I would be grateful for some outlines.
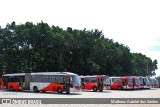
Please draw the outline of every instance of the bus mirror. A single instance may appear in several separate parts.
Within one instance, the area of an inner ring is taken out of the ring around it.
[[[70,80],[71,81],[73,81],[71,77]]]

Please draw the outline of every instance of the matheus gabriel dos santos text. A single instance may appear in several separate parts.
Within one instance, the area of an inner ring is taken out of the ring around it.
[[[158,104],[158,101],[154,100],[111,100],[111,103],[114,104]]]

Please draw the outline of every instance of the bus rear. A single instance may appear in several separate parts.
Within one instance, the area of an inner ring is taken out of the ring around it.
[[[24,86],[25,88],[24,84],[25,80],[24,81],[25,77],[25,73],[17,73],[15,74],[6,74],[2,76],[2,82],[3,80],[2,85],[3,83],[2,88],[5,90],[16,91],[20,90],[24,90]]]

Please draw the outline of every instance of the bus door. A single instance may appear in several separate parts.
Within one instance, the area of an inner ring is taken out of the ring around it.
[[[18,83],[19,81],[19,88],[20,90],[24,90],[24,81],[25,77],[24,76],[20,76],[19,79]]]
[[[70,76],[65,76],[64,79],[64,91],[65,89],[66,93],[70,93],[70,85],[72,86],[73,85],[69,83],[73,83],[71,82],[70,81]],[[72,87],[72,88],[73,88],[74,87]]]
[[[122,85],[123,89],[127,89],[127,84],[126,86],[127,80],[126,79],[122,79]]]
[[[24,89],[26,90],[30,90],[30,85],[31,79],[32,79],[33,82],[33,78],[31,78],[31,77],[31,73],[25,73],[24,82]]]
[[[84,86],[85,78],[81,78],[81,85],[82,89],[86,88]]]
[[[98,78],[98,89],[99,91],[103,91],[103,78]]]
[[[3,77],[3,83],[4,81],[3,88],[5,91],[8,87],[8,77]]]
[[[133,89],[135,89],[136,82],[135,78],[132,78],[133,82]]]

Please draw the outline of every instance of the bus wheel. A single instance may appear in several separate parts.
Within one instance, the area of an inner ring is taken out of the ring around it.
[[[97,88],[95,87],[93,87],[93,91],[96,92],[97,90]]]
[[[60,95],[62,93],[62,89],[59,87],[58,86],[57,91]]]
[[[102,92],[104,90],[101,89],[98,91]]]
[[[38,92],[38,90],[37,86],[34,86],[33,89],[34,92]]]
[[[47,91],[42,91],[44,93]]]
[[[120,86],[119,85],[118,90],[121,90],[123,88]]]
[[[66,94],[70,94],[70,92],[66,92]]]
[[[14,91],[14,90],[13,86],[10,86],[10,91]]]

